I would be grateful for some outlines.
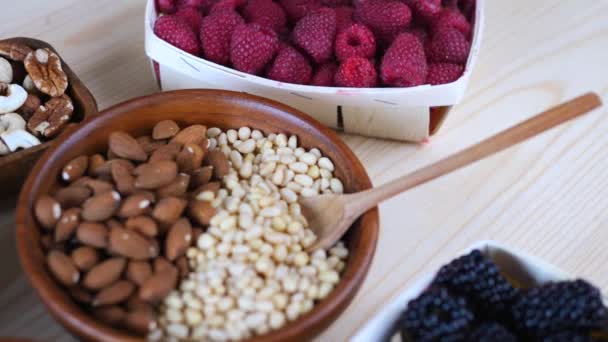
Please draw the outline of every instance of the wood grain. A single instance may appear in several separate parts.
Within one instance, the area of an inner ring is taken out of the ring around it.
[[[575,275],[589,279],[608,293],[608,275],[606,271],[608,230],[608,109],[604,106],[590,115],[474,165],[392,199],[380,207],[382,229],[376,257],[366,281],[350,307],[318,340],[323,341],[343,340],[357,329],[383,302],[424,272],[432,272],[474,241],[490,238],[541,257]],[[591,1],[514,0],[510,1],[486,1],[486,27],[482,49],[464,102],[454,108],[439,133],[424,144],[414,145],[350,136],[342,136],[363,162],[375,184],[380,184],[435,161],[528,118],[534,114],[588,90],[596,91],[608,102],[608,79],[605,71],[608,52],[608,1]],[[31,36],[47,41],[55,47],[95,96],[101,109],[129,98],[157,91],[143,48],[144,0],[121,1],[29,0],[14,3],[0,12],[0,37]],[[14,199],[4,199],[0,216],[0,253],[3,271],[0,276],[0,336],[35,337],[39,340],[68,341],[73,340],[45,311],[20,272],[14,247],[13,216]]]

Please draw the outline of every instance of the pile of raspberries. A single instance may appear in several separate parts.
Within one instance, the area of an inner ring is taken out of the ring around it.
[[[462,75],[470,51],[472,32],[471,20],[475,9],[475,0],[236,0],[155,0],[159,14],[154,26],[155,35],[186,52],[240,71],[287,83],[321,86],[356,87],[409,87],[427,84],[435,85],[453,82]]]

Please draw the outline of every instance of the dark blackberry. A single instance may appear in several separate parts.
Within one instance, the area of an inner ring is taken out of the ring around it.
[[[593,342],[594,340],[587,334],[583,334],[579,332],[573,331],[564,331],[557,333],[537,339],[538,342]]]
[[[600,292],[596,287],[583,280],[575,280],[548,284],[530,289],[519,297],[512,307],[512,317],[515,325],[522,333],[532,337],[537,336],[546,336],[564,330],[572,330],[586,332],[600,327],[608,322],[608,310],[603,304]]]
[[[453,297],[446,288],[433,287],[428,289],[417,298],[409,302],[407,309],[401,316],[399,324],[402,336],[404,340],[411,340],[419,342],[432,341],[442,341],[446,342],[455,341],[464,341],[474,318],[473,314],[468,310],[465,299],[461,297]]]
[[[440,269],[433,283],[435,284],[446,287],[454,294],[465,296],[474,307],[476,312],[485,316],[495,317],[507,311],[511,304],[518,295],[518,290],[511,285],[501,274],[496,264],[486,257],[478,250],[475,250],[470,253],[454,260]]]
[[[498,323],[494,322],[486,322],[476,327],[470,335],[467,341],[474,342],[517,342],[517,337],[510,331],[504,326]]]

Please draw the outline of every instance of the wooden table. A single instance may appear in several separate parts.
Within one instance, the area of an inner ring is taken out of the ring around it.
[[[590,280],[608,293],[608,247],[608,106],[573,123],[559,128],[489,159],[399,196],[381,206],[382,230],[373,266],[361,290],[349,308],[318,340],[339,341],[350,335],[395,292],[411,283],[424,272],[432,272],[467,246],[480,239],[493,239],[544,258],[571,273]],[[362,160],[376,185],[437,160],[518,122],[541,110],[589,90],[597,91],[608,103],[608,1],[533,1],[493,1],[486,1],[486,26],[482,50],[464,102],[455,108],[439,134],[423,145],[406,144],[345,135],[345,140]],[[53,44],[96,97],[101,109],[130,98],[157,91],[144,50],[143,37],[144,1],[82,0],[30,0],[13,2],[0,10],[0,37],[25,36],[37,37]],[[36,337],[42,340],[66,341],[73,339],[46,312],[20,271],[14,245],[13,198],[5,198],[0,209],[0,261],[0,336]]]

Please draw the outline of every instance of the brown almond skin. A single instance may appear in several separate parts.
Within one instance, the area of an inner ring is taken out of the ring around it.
[[[62,213],[61,205],[55,199],[48,195],[44,195],[39,198],[36,203],[34,210],[35,216],[38,221],[42,227],[48,230],[53,229],[61,217]]]
[[[93,309],[93,316],[105,323],[109,325],[115,325],[120,324],[126,319],[127,313],[124,309],[119,306],[114,305],[112,306],[108,306],[100,307]]]
[[[192,228],[189,221],[185,218],[181,218],[170,228],[165,241],[165,256],[168,260],[173,261],[182,256],[191,244],[192,238]]]
[[[107,161],[97,168],[95,174],[93,175],[97,177],[110,178],[112,177],[112,168],[117,164],[121,166],[125,169],[130,173],[135,167],[131,161],[124,159],[119,158],[113,159]]]
[[[97,250],[95,248],[87,246],[82,246],[73,250],[71,254],[72,259],[74,263],[80,270],[84,271],[88,271],[98,263],[99,257]]]
[[[92,268],[85,276],[82,283],[85,288],[92,290],[101,290],[119,279],[126,266],[126,259],[120,257],[116,257],[104,261]]]
[[[214,149],[207,152],[204,159],[205,164],[209,165],[213,167],[213,178],[216,180],[222,180],[225,175],[227,175],[230,169],[230,165],[228,160],[226,156],[218,149]]]
[[[158,273],[176,267],[165,258],[161,256],[158,257],[153,260],[153,271],[154,273]]]
[[[159,272],[155,273],[143,283],[139,290],[139,296],[141,299],[150,303],[157,303],[163,299],[176,287],[178,278],[178,272],[176,268],[172,267]]]
[[[150,237],[155,237],[159,232],[158,224],[151,218],[147,216],[138,216],[129,218],[125,223],[125,226],[129,229],[134,230],[145,236]]]
[[[210,182],[206,184],[201,186],[192,192],[192,196],[193,200],[197,196],[203,192],[208,191],[210,191],[217,195],[217,193],[221,187],[221,186],[220,182]]]
[[[104,157],[100,154],[94,154],[89,157],[87,175],[92,176],[96,175],[96,172],[97,168],[101,167],[106,161]]]
[[[64,254],[64,253],[57,250],[51,250],[47,256],[47,264],[51,272],[55,278],[62,284],[66,286],[71,286],[77,284],[80,278],[80,274],[78,270],[74,264],[71,258]]]
[[[154,313],[154,311],[148,308],[138,308],[129,312],[124,319],[124,324],[128,330],[143,335],[156,328],[157,325],[156,320],[156,316]]]
[[[189,189],[195,189],[210,182],[213,175],[213,166],[205,166],[200,168],[193,171],[191,175],[191,181],[190,179]]]
[[[92,196],[93,192],[90,188],[82,185],[72,185],[67,187],[57,190],[55,194],[55,199],[60,203],[62,207],[68,208],[81,206],[86,200]]]
[[[44,251],[47,251],[51,249],[55,243],[52,234],[42,234],[40,240],[41,245]]]
[[[72,183],[75,185],[79,185],[86,186],[92,190],[94,195],[97,195],[113,190],[113,185],[105,180],[95,179],[88,177],[83,177]]]
[[[146,279],[152,275],[152,268],[149,262],[145,261],[141,261],[131,260],[128,264],[126,272],[126,278],[134,283],[140,287]]]
[[[111,219],[105,222],[106,226],[110,229],[117,227],[118,228],[125,228],[125,226],[119,221],[115,219]]]
[[[183,255],[182,256],[178,258],[175,262],[176,266],[178,269],[180,278],[185,280],[188,276],[190,272],[188,261],[187,257]]]
[[[106,220],[113,216],[120,204],[120,194],[115,191],[108,191],[101,194],[93,196],[84,202],[83,206],[82,217],[84,220],[97,222]]]
[[[177,175],[174,181],[158,189],[157,190],[157,194],[158,198],[163,198],[171,196],[176,197],[182,197],[186,194],[190,180],[190,175],[183,173]]]
[[[88,165],[89,160],[87,156],[83,155],[75,158],[70,161],[66,164],[62,170],[61,177],[63,181],[70,183],[76,180],[84,175],[87,171]]]
[[[156,140],[165,139],[171,138],[177,134],[180,130],[179,126],[175,121],[171,120],[162,120],[155,125],[153,129],[152,138]]]
[[[187,173],[191,173],[192,171],[201,167],[205,152],[200,146],[192,143],[187,143],[189,144],[184,145],[182,149],[178,155],[177,154],[176,160],[180,172]]]
[[[149,159],[149,163],[160,161],[174,161],[177,155],[181,150],[181,145],[176,143],[169,143],[155,150],[151,155]]]
[[[216,213],[216,209],[212,206],[210,202],[204,201],[195,200],[190,203],[188,210],[189,217],[199,224],[205,227],[209,225],[212,218]]]
[[[138,142],[132,136],[127,133],[123,132],[115,132],[110,134],[108,143],[110,151],[119,157],[141,162],[147,160],[147,154]]]
[[[150,136],[141,136],[136,139],[140,145],[141,145],[145,152],[149,154],[162,147],[166,145],[167,141],[165,140],[155,140]]]
[[[142,165],[134,170],[137,175],[135,182],[135,187],[139,189],[144,189],[149,190],[156,189],[171,183],[176,178],[178,169],[177,165],[174,161],[164,161],[152,162]]]
[[[78,227],[76,231],[76,236],[79,241],[85,245],[87,245],[99,248],[105,248],[108,243],[108,228],[104,224],[95,222],[82,222]]]
[[[192,232],[192,240],[193,244],[196,243],[196,242],[200,236],[204,231],[201,227],[193,227]]]
[[[176,222],[180,218],[186,207],[187,201],[183,199],[174,197],[168,197],[162,199],[157,203],[152,212],[152,217],[158,221],[162,225],[169,226]]]
[[[111,168],[111,175],[117,189],[121,194],[126,195],[132,194],[136,191],[135,184],[135,178],[131,175],[131,171],[125,164],[119,163],[112,163]]]
[[[136,260],[144,260],[154,258],[158,256],[159,250],[152,242],[131,229],[114,228],[110,230],[109,241],[109,249],[114,253]]]
[[[80,223],[80,215],[82,210],[79,208],[70,208],[64,212],[57,224],[55,228],[55,241],[58,242],[67,241],[73,234],[76,230]]]
[[[145,196],[141,194],[135,194],[128,197],[123,201],[121,206],[118,212],[118,216],[122,218],[128,218],[141,215],[149,211],[151,205],[151,201]]]
[[[129,311],[142,309],[145,310],[152,310],[152,306],[148,303],[144,301],[139,298],[138,293],[135,293],[129,297],[126,301],[124,305]]]
[[[77,285],[76,286],[70,287],[68,290],[70,294],[70,296],[80,303],[87,304],[91,303],[93,296],[88,292],[81,287]]]
[[[96,294],[92,302],[92,306],[112,305],[120,303],[124,301],[132,294],[135,289],[135,285],[129,281],[125,280],[120,280],[103,289]]]
[[[202,125],[192,125],[183,129],[173,137],[170,141],[170,143],[178,143],[181,145],[185,145],[189,143],[200,144],[206,136],[206,127]]]

